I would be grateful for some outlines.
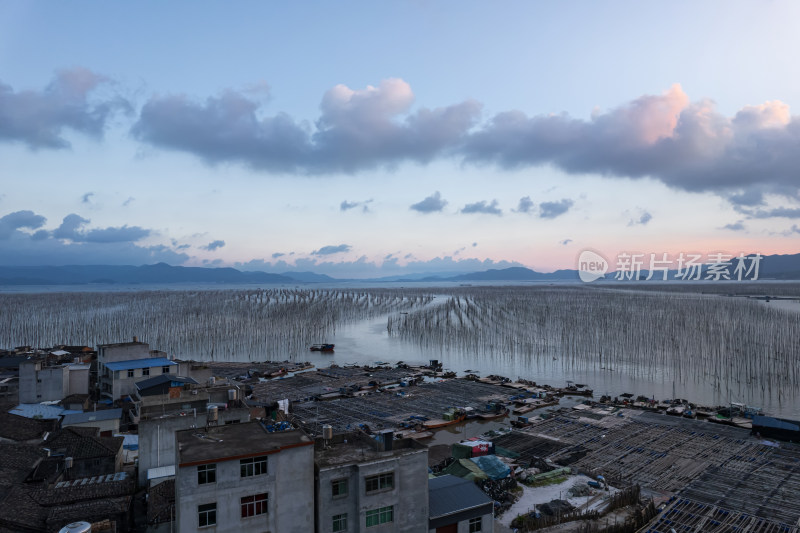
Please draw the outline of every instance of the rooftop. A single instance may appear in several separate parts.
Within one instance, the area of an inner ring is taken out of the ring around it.
[[[118,343],[102,344],[98,345],[98,348],[111,348],[115,347],[134,346],[147,346],[149,344],[137,341],[132,342],[122,342]]]
[[[114,371],[126,370],[142,368],[148,368],[166,366],[177,366],[177,363],[167,358],[146,358],[142,359],[119,361],[106,363],[105,365],[109,370]]]
[[[91,411],[80,413],[63,415],[62,426],[65,427],[74,424],[79,424],[117,419],[121,418],[122,414],[122,409],[120,408],[95,411]]]
[[[449,475],[429,479],[428,483],[429,497],[429,515],[431,520],[487,505],[490,513],[492,508],[492,499],[485,493],[472,481]]]
[[[380,443],[369,436],[362,434],[336,434],[327,447],[322,446],[323,441],[317,438],[317,446],[315,450],[315,461],[320,468],[351,464],[359,464],[417,453],[427,453],[427,447],[412,439],[398,439],[392,440],[392,451],[382,451]]]
[[[187,384],[198,384],[198,382],[192,378],[167,374],[161,374],[161,375],[140,381],[136,382],[136,388],[141,391],[149,388],[167,383],[171,383],[174,382],[180,385]]]
[[[302,430],[290,430],[269,433],[260,422],[244,423],[185,430],[176,432],[176,437],[178,442],[180,467],[275,453],[285,449],[301,446],[313,445],[313,441]]]
[[[41,445],[51,450],[54,455],[59,454],[77,459],[82,459],[115,456],[123,445],[124,437],[101,437],[89,431],[94,428],[73,428],[69,427],[51,435]],[[98,433],[95,428],[94,433]]]

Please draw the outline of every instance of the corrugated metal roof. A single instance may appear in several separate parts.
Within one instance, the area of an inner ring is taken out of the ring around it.
[[[188,377],[178,376],[171,374],[161,374],[161,375],[136,382],[136,388],[141,391],[151,387],[163,384],[167,382],[174,382],[180,385],[187,384],[198,384],[198,382],[192,378]]]
[[[63,414],[80,413],[82,411],[66,410],[57,405],[33,404],[21,404],[8,411],[12,414],[29,418],[56,419]]]
[[[128,370],[130,369],[147,368],[177,365],[177,363],[166,358],[149,358],[143,359],[111,362],[104,364],[108,369],[112,371]]]
[[[69,414],[64,416],[62,422],[62,428],[73,424],[79,424],[91,422],[118,419],[122,416],[122,408],[115,408],[117,409],[112,409],[97,411],[92,411],[75,414]]]
[[[451,475],[446,475],[434,478],[428,480],[429,494],[429,517],[433,519],[453,514],[485,505],[492,506],[492,500],[474,482]]]

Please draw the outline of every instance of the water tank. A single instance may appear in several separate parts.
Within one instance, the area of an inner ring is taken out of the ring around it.
[[[212,376],[208,379],[208,382],[209,386],[214,386],[215,384],[215,378],[216,377]]]
[[[210,422],[217,422],[218,420],[218,407],[216,406],[211,406],[208,408],[207,417],[207,421]]]
[[[228,400],[230,401],[234,401],[238,400],[238,390],[236,389],[228,389]]]
[[[333,437],[333,429],[332,425],[327,424],[322,426],[323,438],[323,439],[327,440],[331,440]]]
[[[73,464],[73,457],[66,457],[65,460],[65,468],[67,469],[72,468]]]
[[[89,533],[91,530],[91,524],[87,522],[81,521],[68,524],[59,530],[59,533]]]

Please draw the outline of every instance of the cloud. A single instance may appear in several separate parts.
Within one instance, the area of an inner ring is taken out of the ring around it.
[[[287,255],[284,253],[276,252],[271,255],[272,258],[275,259]]]
[[[122,206],[125,207],[129,206],[135,199],[134,197],[129,197],[123,202]]]
[[[758,219],[775,218],[789,218],[791,219],[800,218],[800,208],[780,207],[768,209],[752,209],[740,206],[734,206],[735,210],[742,214],[746,215],[750,218]]]
[[[91,203],[91,197],[95,195],[94,194],[93,192],[86,192],[82,197],[82,203],[87,204]]]
[[[440,192],[436,191],[435,193],[419,202],[411,205],[409,209],[424,213],[441,212],[448,203],[447,201],[442,198]]]
[[[56,239],[68,240],[76,243],[85,242],[104,243],[127,242],[134,242],[143,239],[151,234],[151,230],[146,229],[136,226],[109,227],[105,228],[93,229],[87,231],[83,228],[91,221],[73,213],[64,217],[59,227],[52,231],[51,236]]]
[[[31,235],[20,229],[36,229],[44,225],[46,218],[31,211],[21,211],[0,217],[0,264],[18,266],[32,265],[131,264],[150,264],[163,261],[172,264],[182,264],[190,258],[185,254],[177,252],[173,249],[162,245],[150,246],[141,246],[133,243],[145,232],[149,235],[150,231],[135,227],[107,228],[84,231],[83,228],[89,221],[77,215],[68,215],[56,230],[40,229]]]
[[[368,204],[374,201],[370,198],[369,200],[357,202],[349,202],[346,200],[341,202],[340,207],[340,211],[346,211],[357,207],[361,207],[363,212],[369,212]]]
[[[573,242],[573,240],[571,239],[565,239],[561,241],[559,241],[559,244],[566,246]]]
[[[202,247],[204,249],[210,251],[214,251],[225,246],[225,241],[223,240],[215,240],[213,241],[207,245]]]
[[[478,243],[477,242],[473,242],[472,245],[472,247],[477,247],[478,245]]]
[[[376,168],[392,168],[403,162],[410,161],[424,164],[444,155],[460,143],[477,121],[481,105],[469,101],[442,108],[409,110],[415,98],[409,85],[401,79],[385,79],[376,87],[354,90],[339,84],[326,92],[320,105],[321,114],[313,126],[296,121],[284,112],[264,117],[260,103],[237,91],[229,90],[199,103],[183,95],[154,96],[144,104],[138,120],[132,128],[133,135],[141,141],[157,147],[194,154],[210,164],[238,162],[263,171],[310,174],[349,173]]]
[[[524,197],[520,198],[518,206],[515,212],[526,213],[530,213],[535,206],[529,195]]]
[[[89,97],[98,92],[98,88],[109,83],[109,79],[83,68],[58,71],[49,85],[40,91],[30,90],[16,91],[11,87],[0,82],[0,141],[23,143],[32,149],[63,149],[71,146],[64,136],[64,130],[72,130],[94,138],[100,138],[114,112],[119,110],[130,111],[130,104],[119,96]]]
[[[501,216],[503,211],[498,206],[498,200],[493,200],[489,203],[485,201],[480,201],[470,204],[465,205],[460,211],[461,213],[468,214],[480,213]]]
[[[0,218],[0,239],[9,238],[13,232],[22,228],[33,229],[37,229],[44,225],[46,218],[29,210],[23,210],[7,214]]]
[[[640,213],[635,217],[630,219],[627,225],[630,227],[638,225],[646,225],[652,219],[652,215],[648,212],[640,209]]]
[[[338,245],[332,245],[324,246],[317,250],[312,251],[310,255],[330,255],[339,253],[348,252],[351,250],[351,246],[346,244],[342,244]]]
[[[573,206],[574,202],[569,199],[564,199],[554,202],[542,202],[539,207],[540,208],[539,217],[550,219],[555,218],[565,213]]]
[[[740,220],[734,223],[727,224],[721,229],[725,229],[733,231],[744,231],[746,228],[744,224],[743,225],[743,221]]]

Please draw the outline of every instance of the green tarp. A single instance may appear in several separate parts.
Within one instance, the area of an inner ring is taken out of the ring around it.
[[[441,471],[441,474],[448,474],[473,481],[478,480],[484,480],[489,477],[486,473],[482,471],[480,467],[470,459],[459,459]]]

